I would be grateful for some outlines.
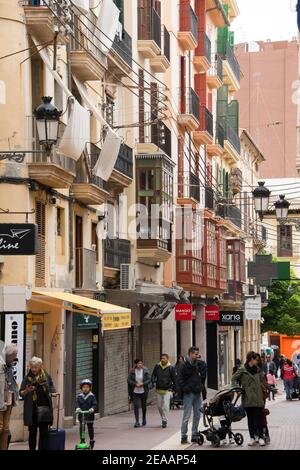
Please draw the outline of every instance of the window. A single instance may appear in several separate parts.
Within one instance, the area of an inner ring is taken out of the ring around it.
[[[288,225],[284,225],[282,226],[278,226],[277,230],[278,236],[278,240],[277,253],[279,257],[292,257],[293,255],[292,234],[292,226]]]
[[[57,208],[57,236],[62,236],[63,234],[64,214],[62,213],[65,211],[61,208]]]
[[[92,222],[92,235],[91,233],[92,248],[95,249],[96,253],[96,262],[100,261],[99,260],[99,248],[97,232],[97,223]]]

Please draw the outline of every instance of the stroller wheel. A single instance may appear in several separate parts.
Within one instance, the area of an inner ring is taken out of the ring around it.
[[[238,433],[236,433],[234,437],[235,443],[239,446],[241,446],[243,444],[244,440],[244,438],[242,434]]]
[[[212,439],[212,446],[218,448],[216,447],[220,447],[220,437],[218,435],[214,435]]]
[[[197,440],[198,445],[201,446],[203,445],[204,441],[204,436],[201,434],[199,434],[199,436]]]

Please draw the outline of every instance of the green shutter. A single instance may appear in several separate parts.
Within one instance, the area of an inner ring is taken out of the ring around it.
[[[232,100],[228,106],[228,114],[227,121],[229,126],[233,129],[234,129],[237,134],[239,133],[239,102],[236,100]]]
[[[224,130],[226,135],[227,124],[228,106],[228,85],[224,85],[218,89],[217,94],[217,120],[222,126]]]
[[[229,44],[232,49],[234,48],[234,33],[235,32],[231,31],[229,33]]]
[[[222,56],[226,55],[226,48],[229,37],[229,31],[227,25],[226,27],[220,28],[218,28],[217,47],[218,54],[219,54]]]

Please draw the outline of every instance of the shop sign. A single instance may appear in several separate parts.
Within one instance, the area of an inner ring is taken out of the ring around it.
[[[35,255],[38,251],[38,226],[35,224],[10,224],[0,224],[0,255]]]
[[[246,297],[245,302],[245,318],[248,320],[261,320],[261,296],[252,296],[250,297]]]
[[[177,304],[175,308],[175,320],[178,321],[191,321],[193,318],[193,308],[192,304]]]
[[[76,324],[77,328],[84,329],[94,329],[98,328],[99,322],[99,317],[92,315],[77,313],[76,316]]]
[[[220,314],[220,319],[219,323],[220,325],[237,326],[243,326],[243,311],[221,311]]]
[[[5,344],[16,344],[18,352],[17,361],[14,372],[15,378],[17,382],[18,386],[20,386],[24,376],[24,339],[25,317],[25,312],[19,312],[15,313],[5,313]]]
[[[126,329],[131,328],[131,313],[115,313],[113,314],[103,314],[102,319],[102,329],[105,331],[120,329]]]
[[[220,315],[220,309],[218,305],[213,305],[215,306],[205,306],[205,320],[208,321],[219,321]]]

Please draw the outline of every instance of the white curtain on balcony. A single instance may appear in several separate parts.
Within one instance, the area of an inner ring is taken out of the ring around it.
[[[89,12],[89,0],[72,0],[73,5],[78,9],[79,13],[86,14]]]
[[[61,139],[58,151],[61,154],[73,159],[77,161],[81,156],[87,145],[90,141],[90,113],[84,108],[79,104],[77,100],[73,99],[74,100],[70,100],[71,106],[71,111],[69,116],[67,125],[64,133]]]
[[[86,107],[91,111],[97,120],[104,126],[108,129],[103,146],[98,159],[94,168],[93,169],[95,175],[101,178],[105,181],[108,180],[114,168],[119,152],[121,144],[121,139],[111,127],[107,123],[93,102],[84,84],[82,84],[73,74],[73,78],[75,82],[79,92],[84,102]]]
[[[97,27],[100,29],[96,31],[100,41],[100,47],[103,53],[108,54],[112,46],[117,31],[119,19],[120,11],[116,6],[112,0],[102,0],[101,7],[98,18],[97,23]]]

